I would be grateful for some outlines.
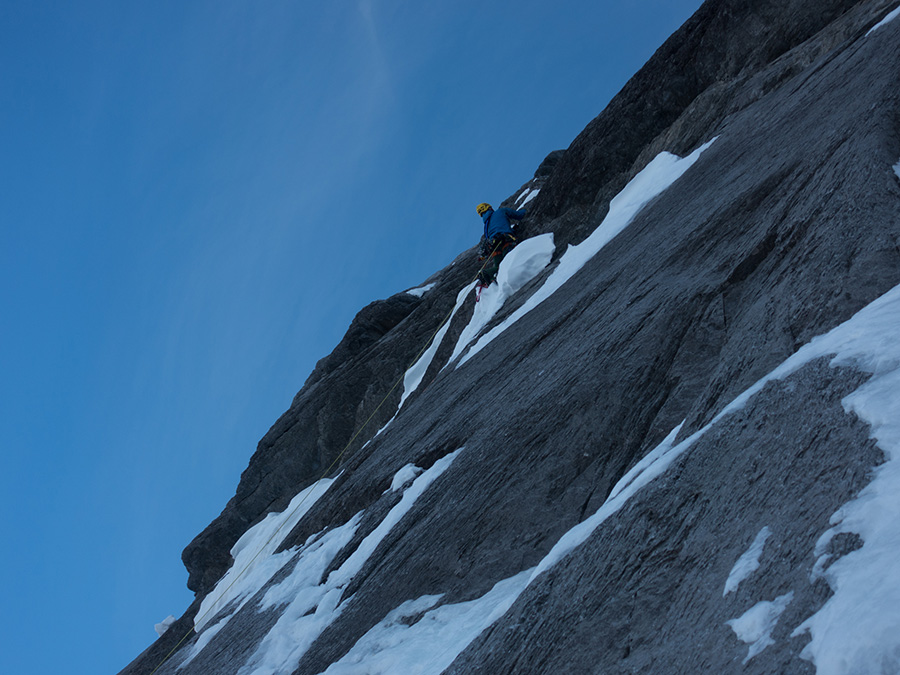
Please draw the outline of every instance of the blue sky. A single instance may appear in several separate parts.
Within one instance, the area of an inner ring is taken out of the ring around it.
[[[0,2],[0,313],[0,433],[4,462],[2,477],[2,673],[115,673],[154,640],[153,623],[184,610],[192,598],[180,560],[181,549],[221,511],[262,435],[286,408],[317,360],[332,350],[361,306],[418,284],[478,240],[481,227],[473,206],[482,201],[500,202],[528,179],[548,151],[566,147],[650,55],[700,5],[700,0],[534,1],[472,1],[196,2]]]

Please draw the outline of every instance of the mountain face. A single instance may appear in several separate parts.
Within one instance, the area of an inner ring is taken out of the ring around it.
[[[260,442],[229,504],[182,554],[197,598],[182,618],[122,673],[732,673],[900,673],[900,468],[900,340],[900,143],[900,22],[896,0],[710,0],[668,40],[567,150],[553,153],[507,205],[529,204],[523,243],[504,261],[499,280],[476,303],[471,284],[480,265],[471,249],[416,289],[364,307],[332,354],[321,360],[289,408]]]

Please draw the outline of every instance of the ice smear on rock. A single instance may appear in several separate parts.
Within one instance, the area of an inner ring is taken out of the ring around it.
[[[267,590],[260,604],[260,611],[283,607],[279,619],[262,641],[238,675],[272,675],[292,672],[304,654],[323,631],[336,620],[341,613],[348,599],[343,597],[344,588],[360,570],[388,533],[412,508],[416,501],[435,480],[446,471],[462,449],[442,458],[416,478],[404,492],[399,503],[392,508],[384,519],[359,545],[340,567],[330,573],[323,583],[322,575],[339,549],[314,561],[303,560],[302,554],[293,571],[285,580]]]
[[[741,641],[750,645],[747,655],[743,661],[744,664],[757,655],[774,642],[771,635],[781,615],[793,599],[792,591],[777,598],[773,601],[765,601],[757,604],[738,618],[726,622],[732,629]]]
[[[401,489],[413,480],[425,470],[411,463],[406,465],[396,472],[389,491],[395,492]]]
[[[162,622],[155,624],[154,628],[158,636],[162,636],[170,627],[176,620],[173,615],[168,615]]]
[[[332,664],[323,675],[390,675],[396,673],[423,675],[440,675],[476,637],[507,611],[527,583],[531,570],[527,570],[515,576],[497,583],[487,594],[475,600],[431,609],[443,596],[437,595],[424,597],[404,603],[390,613],[377,625],[367,632],[341,660]],[[417,620],[413,619],[424,612]]]
[[[895,19],[900,15],[900,6],[889,13],[884,19],[874,26],[867,32],[866,37],[867,37],[872,33]]]
[[[731,571],[727,579],[723,592],[723,597],[738,588],[739,584],[753,574],[760,566],[759,559],[763,551],[765,543],[771,534],[771,532],[768,527],[763,527],[757,535],[749,548],[737,561]]]
[[[524,207],[535,198],[536,198],[540,191],[540,188],[535,190],[530,190],[525,192],[520,196],[519,201],[516,206],[517,209],[520,209]]]
[[[436,286],[436,283],[432,283],[421,287],[412,289],[406,291],[407,294],[412,295],[416,297],[421,297]]]
[[[552,232],[525,240],[513,249],[503,260],[498,271],[496,282],[485,288],[469,323],[458,338],[457,343],[448,363],[456,359],[497,313],[506,301],[510,297],[545,268],[550,263],[555,248]]]
[[[232,548],[231,552],[234,562],[228,572],[220,579],[215,588],[203,601],[194,622],[197,633],[224,608],[233,602],[245,600],[265,584],[292,556],[291,552],[274,553],[299,520],[327,490],[334,479],[322,479],[297,494],[282,513],[269,513],[265,519],[245,532]]]
[[[611,240],[628,226],[643,207],[670,186],[688,170],[715,140],[715,138],[697,149],[687,157],[681,158],[666,152],[660,153],[611,200],[607,215],[594,232],[580,244],[570,247],[562,257],[559,264],[541,288],[534,293],[528,301],[501,324],[482,336],[460,361],[460,366],[480,351],[490,342],[529,312],[549,297],[574,275]]]
[[[474,281],[460,291],[457,297],[456,303],[450,317],[440,329],[425,352],[407,371],[404,377],[404,391],[398,409],[403,406],[408,397],[418,388],[450,326],[453,317],[462,305],[468,295],[474,288]]]

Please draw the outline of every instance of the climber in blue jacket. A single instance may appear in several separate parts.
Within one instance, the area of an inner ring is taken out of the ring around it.
[[[527,214],[526,210],[515,210],[503,207],[495,211],[489,203],[481,203],[476,208],[477,213],[481,216],[484,223],[484,231],[479,250],[479,260],[487,260],[478,275],[479,286],[483,288],[495,280],[500,263],[507,253],[514,248],[517,242],[510,220],[521,221]]]
[[[509,235],[513,235],[513,231],[510,219],[519,221],[527,215],[527,210],[515,210],[503,207],[495,211],[489,203],[481,203],[476,207],[477,213],[481,216],[484,223],[484,239],[489,242],[496,236],[500,234]]]

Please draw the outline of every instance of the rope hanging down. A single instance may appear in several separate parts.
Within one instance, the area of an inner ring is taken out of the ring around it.
[[[232,581],[222,592],[217,600],[199,617],[194,619],[195,625],[204,619],[252,565],[260,554],[281,531],[291,518],[302,506],[312,491],[310,491],[295,507],[243,568],[239,572]],[[353,435],[341,451],[323,473],[319,480],[326,478],[340,461],[347,451],[402,382],[409,368],[406,368],[374,410]],[[415,365],[429,347],[436,336],[453,315],[454,310],[452,310],[441,322],[412,361],[409,367]],[[182,645],[194,631],[192,627],[185,634],[149,675],[154,675]],[[472,281],[476,281],[483,270],[500,246],[499,241],[478,271]]]

